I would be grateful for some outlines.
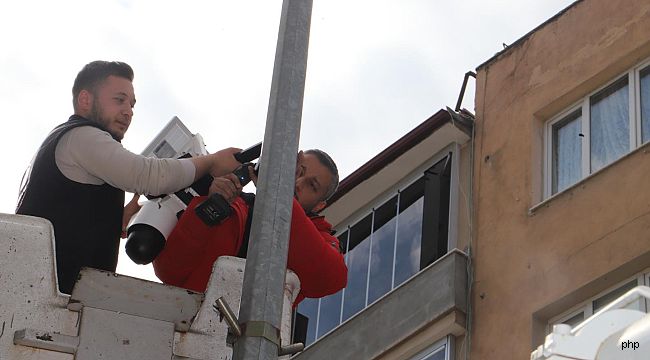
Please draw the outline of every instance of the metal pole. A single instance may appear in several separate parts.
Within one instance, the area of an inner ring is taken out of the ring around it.
[[[260,170],[248,252],[243,285],[239,319],[243,334],[234,345],[233,360],[277,359],[279,347],[278,341],[281,320],[289,236],[295,180],[295,174],[307,62],[309,32],[313,0],[283,0],[282,9],[263,147],[260,160]]]

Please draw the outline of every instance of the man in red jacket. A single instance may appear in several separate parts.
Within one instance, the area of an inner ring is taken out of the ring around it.
[[[304,297],[317,298],[332,294],[345,287],[347,280],[347,268],[340,250],[338,239],[332,235],[331,225],[322,216],[315,215],[326,206],[326,201],[337,189],[339,176],[336,165],[326,153],[320,150],[307,150],[298,154],[287,267],[295,272],[300,280],[301,290],[294,304],[297,305]],[[229,202],[233,210],[233,214],[215,226],[209,227],[199,219],[193,209],[207,197],[196,197],[188,206],[170,235],[164,249],[153,262],[156,275],[165,283],[201,292],[205,291],[212,269],[213,264],[219,256],[236,256],[245,245],[244,236],[250,206],[241,194],[241,184],[233,173],[220,178],[215,178],[210,188],[210,194],[219,193]],[[256,178],[251,168],[251,177],[256,183]]]

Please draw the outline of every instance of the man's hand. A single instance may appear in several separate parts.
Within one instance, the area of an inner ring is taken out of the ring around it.
[[[219,151],[213,154],[207,155],[212,158],[212,163],[209,172],[214,178],[220,177],[233,172],[237,168],[242,165],[232,156],[242,150],[238,148],[228,148]]]
[[[234,154],[242,150],[238,148],[228,148],[219,151],[213,154],[211,154],[190,158],[195,167],[195,181],[208,174],[212,175],[214,178],[222,176],[232,172],[241,165],[234,157]]]
[[[249,176],[254,185],[257,187],[258,175],[255,173],[254,166],[248,166],[248,168]]]
[[[231,173],[224,176],[214,178],[209,189],[209,195],[217,193],[224,197],[228,202],[228,203],[232,203],[239,195],[241,193],[242,187],[236,175]]]
[[[139,194],[134,194],[132,200],[124,207],[122,225],[121,238],[126,238],[127,236],[126,230],[129,222],[132,217],[141,209],[142,205],[138,204]]]

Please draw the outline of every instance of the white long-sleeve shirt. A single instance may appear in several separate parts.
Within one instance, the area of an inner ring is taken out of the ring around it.
[[[62,136],[55,150],[55,158],[57,166],[68,179],[81,183],[99,185],[107,183],[112,186],[129,192],[154,196],[174,192],[193,184],[196,168],[190,159],[165,159],[149,158],[128,151],[107,132],[91,126],[81,126],[71,130]]]

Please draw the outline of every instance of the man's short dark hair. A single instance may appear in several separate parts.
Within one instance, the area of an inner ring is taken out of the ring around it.
[[[73,106],[76,111],[77,105],[78,94],[84,89],[89,91],[94,94],[98,85],[102,82],[109,76],[114,76],[127,79],[132,82],[134,77],[133,69],[127,63],[116,61],[104,61],[98,60],[87,64],[83,68],[77,75],[72,89],[73,99]]]
[[[321,150],[317,149],[304,150],[304,154],[310,154],[316,156],[320,163],[324,165],[330,172],[332,176],[332,182],[328,185],[327,191],[322,200],[327,201],[336,191],[338,187],[339,183],[339,176],[338,169],[335,163],[331,157],[325,152]]]

